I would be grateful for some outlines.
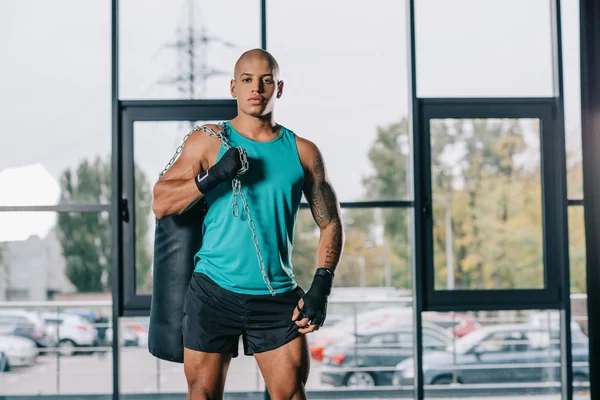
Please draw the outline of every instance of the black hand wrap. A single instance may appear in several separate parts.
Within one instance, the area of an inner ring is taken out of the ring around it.
[[[237,148],[232,147],[225,152],[220,160],[212,167],[198,175],[195,179],[196,186],[201,193],[206,194],[220,184],[233,179],[242,167],[240,152]]]
[[[318,268],[315,273],[311,287],[306,294],[302,297],[304,304],[300,318],[308,318],[311,325],[315,325],[319,326],[325,321],[326,315],[328,296],[330,295],[333,282],[334,275],[332,270],[327,268]]]

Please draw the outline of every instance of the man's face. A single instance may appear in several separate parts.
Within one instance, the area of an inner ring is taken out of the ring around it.
[[[251,116],[260,117],[270,114],[273,110],[276,98],[280,97],[283,89],[283,83],[278,81],[277,71],[272,69],[268,61],[260,57],[249,57],[240,62],[235,72],[235,79],[231,81],[231,93],[233,97],[237,99],[239,110]]]

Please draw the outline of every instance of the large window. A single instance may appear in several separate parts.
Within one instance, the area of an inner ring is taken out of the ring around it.
[[[560,316],[558,311],[532,310],[505,310],[474,313],[424,313],[423,320],[434,322],[444,318],[454,323],[448,329],[454,332],[455,339],[444,351],[428,354],[424,352],[423,371],[426,397],[439,397],[439,393],[447,393],[446,398],[474,398],[498,396],[511,396],[527,394],[533,398],[541,394],[558,393],[561,387],[560,370]],[[571,321],[574,380],[582,386],[589,382],[588,368],[589,358],[587,346],[588,338],[580,324],[573,320]],[[394,383],[409,385],[414,372],[410,360],[398,366]]]
[[[550,2],[543,0],[531,0],[524,2],[517,0],[490,0],[483,2],[475,0],[416,0],[416,20],[417,96],[425,97],[553,97],[552,44]]]
[[[7,359],[0,358],[0,392],[4,395],[52,395],[92,393],[111,393],[113,378],[110,353],[111,323],[111,228],[108,212],[0,212],[0,218],[7,218],[12,215],[22,224],[47,227],[45,232],[31,232],[27,238],[8,241],[1,243],[0,282],[0,351]]]
[[[158,0],[119,0],[120,24],[119,52],[120,62],[119,69],[120,77],[119,98],[124,99],[187,99],[230,98],[229,85],[235,62],[241,53],[247,49],[260,47],[261,33],[260,0],[238,0],[225,3],[216,0],[200,1],[181,0],[166,2]]]
[[[277,120],[300,135],[315,142],[323,152],[330,176],[341,201],[380,200],[405,200],[411,198],[411,142],[408,129],[407,50],[406,43],[405,6],[403,2],[378,1],[369,3],[368,7],[348,7],[346,2],[339,0],[326,2],[311,1],[295,4],[267,1],[267,49],[280,61],[281,77],[285,84],[284,93],[277,107]]]
[[[562,191],[565,177],[560,167],[564,154],[560,128],[553,116],[551,99],[530,100],[476,99],[428,99],[419,102],[423,145],[419,160],[424,176],[421,194],[425,202],[421,223],[425,227],[426,265],[426,309],[451,310],[456,306],[464,309],[509,308],[529,303],[545,307],[557,307],[561,303],[558,276],[563,264],[565,251],[558,231],[565,230],[564,220],[558,217],[566,202]]]
[[[431,143],[431,173],[433,208],[433,228],[435,289],[505,289],[544,288],[542,190],[540,140],[541,128],[539,119],[435,119],[430,121]]]
[[[104,1],[94,0],[83,3],[75,0],[33,1],[26,4],[20,1],[8,0],[0,4],[0,47],[2,51],[2,73],[0,77],[0,120],[3,136],[0,152],[0,206],[55,205],[59,203],[97,203],[105,200],[94,196],[76,198],[60,197],[60,183],[67,169],[85,164],[107,166],[110,172],[110,46],[107,38],[110,33],[110,5]]]
[[[84,2],[69,0],[23,2],[8,0],[0,3],[0,47],[2,54],[2,72],[0,76],[0,124],[3,134],[0,149],[0,335],[0,395],[26,396],[98,393],[111,394],[113,377],[109,343],[105,338],[110,337],[112,256],[110,209],[111,178],[110,39],[110,2],[93,0]]]
[[[312,371],[306,390],[333,398],[415,396],[415,370],[422,373],[426,398],[548,396],[557,399],[563,387],[561,353],[570,347],[574,385],[578,397],[588,397],[589,370],[581,152],[578,2],[561,0],[562,30],[554,26],[555,3],[544,0],[414,0],[414,21],[405,1],[375,0],[356,8],[341,0],[295,4],[277,1],[117,0],[116,99],[111,98],[111,1],[42,0],[0,2],[0,48],[3,58],[0,79],[0,126],[4,133],[0,161],[0,396],[111,394],[115,377],[123,393],[166,396],[187,391],[183,366],[154,358],[147,351],[148,314],[152,289],[154,215],[151,210],[152,185],[193,125],[230,119],[237,109],[228,89],[234,63],[243,51],[263,46],[279,60],[285,93],[277,106],[276,120],[319,146],[342,205],[347,237],[324,327],[308,337]],[[319,234],[305,203],[297,217],[292,263],[298,284],[307,289],[314,273]],[[230,367],[226,391],[237,397],[248,391],[260,397],[266,386],[253,358],[241,356]],[[562,342],[558,333],[570,296],[572,343]],[[561,31],[564,93],[559,92],[555,36]],[[112,354],[113,329],[119,329],[119,351]],[[113,284],[117,308],[127,314],[113,321]],[[562,287],[566,267],[570,269],[570,291]],[[415,43],[407,39],[413,21]],[[111,125],[111,99],[117,104]],[[115,259],[122,272],[114,277]]]

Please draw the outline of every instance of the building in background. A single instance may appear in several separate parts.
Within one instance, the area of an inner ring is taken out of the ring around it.
[[[71,293],[77,290],[65,275],[65,262],[56,232],[57,212],[39,212],[35,211],[25,212],[11,211],[0,213],[0,301],[44,301],[53,298],[56,293]],[[0,171],[0,206],[46,206],[57,205],[60,197],[60,185],[41,163],[32,165],[9,168]]]

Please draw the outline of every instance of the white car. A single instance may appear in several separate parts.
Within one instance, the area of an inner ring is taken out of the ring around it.
[[[46,332],[46,325],[37,312],[17,309],[2,309],[0,312],[0,334],[6,334],[6,330],[11,327],[15,328],[20,326],[24,329],[17,329],[21,333],[16,333],[17,335],[29,338],[35,342],[37,347],[40,348],[54,347],[56,343]],[[29,328],[22,325],[24,324],[29,324]]]
[[[39,352],[34,342],[25,338],[9,335],[0,335],[0,352],[4,353],[8,358],[8,362],[11,367],[20,366],[30,366],[36,363]]]
[[[64,313],[50,312],[39,313],[46,324],[46,330],[47,334],[55,339],[58,343],[58,349],[62,355],[72,355],[78,351],[78,348],[94,346],[97,335],[97,329],[93,325],[83,318],[77,315]]]

